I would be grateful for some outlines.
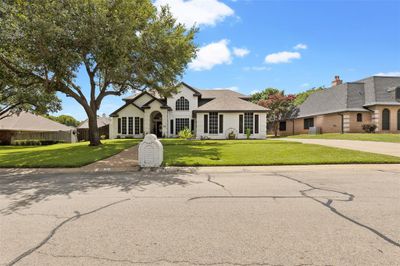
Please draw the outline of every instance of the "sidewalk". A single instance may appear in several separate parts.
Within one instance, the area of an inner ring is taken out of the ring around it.
[[[379,142],[373,141],[360,141],[348,140],[314,139],[298,139],[284,138],[279,140],[300,142],[306,144],[314,144],[327,146],[332,147],[348,149],[354,150],[374,153],[395,156],[400,157],[400,143]]]

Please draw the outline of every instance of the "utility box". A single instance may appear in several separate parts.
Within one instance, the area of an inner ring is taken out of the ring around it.
[[[311,135],[314,135],[321,134],[321,130],[320,127],[311,127],[310,126],[309,131],[308,133]]]
[[[161,142],[157,139],[156,135],[152,134],[147,134],[144,139],[139,145],[138,153],[139,165],[144,168],[149,167],[160,167],[163,161],[163,146]]]

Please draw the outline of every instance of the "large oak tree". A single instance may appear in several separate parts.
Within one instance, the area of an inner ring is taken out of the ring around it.
[[[61,109],[61,103],[55,92],[50,93],[46,91],[42,85],[28,79],[19,80],[19,79],[5,68],[0,68],[0,120],[1,120],[14,114],[18,114],[23,111],[39,114],[46,114],[49,112],[54,112]]]
[[[97,124],[97,112],[104,98],[111,95],[120,95],[129,90],[153,89],[165,96],[176,90],[177,81],[197,51],[193,40],[196,32],[195,28],[188,29],[176,22],[166,6],[157,11],[150,0],[34,0],[29,1],[3,0],[0,5],[0,67],[5,67],[19,78],[43,85],[48,92],[61,92],[77,101],[84,108],[89,120],[90,145],[100,145],[100,140]],[[82,69],[87,73],[89,80],[89,93],[76,83],[77,75]]]

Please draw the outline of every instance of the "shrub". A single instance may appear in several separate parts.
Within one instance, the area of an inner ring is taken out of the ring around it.
[[[374,124],[370,123],[372,124],[364,124],[362,125],[362,129],[367,133],[374,133],[377,127],[377,126],[378,125]]]
[[[14,141],[14,145],[19,146],[34,146],[47,145],[51,145],[59,143],[61,143],[60,141],[52,140],[39,140],[31,139],[29,140],[16,140]]]
[[[179,138],[186,139],[191,139],[193,136],[192,132],[189,130],[191,129],[185,128],[183,130],[179,131],[178,136],[179,134]]]
[[[246,138],[249,139],[250,139],[251,133],[251,129],[250,128],[246,128]]]

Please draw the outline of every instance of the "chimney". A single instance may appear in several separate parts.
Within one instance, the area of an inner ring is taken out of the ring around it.
[[[332,87],[335,86],[342,84],[343,82],[340,78],[340,76],[336,75],[334,81],[332,81]]]

